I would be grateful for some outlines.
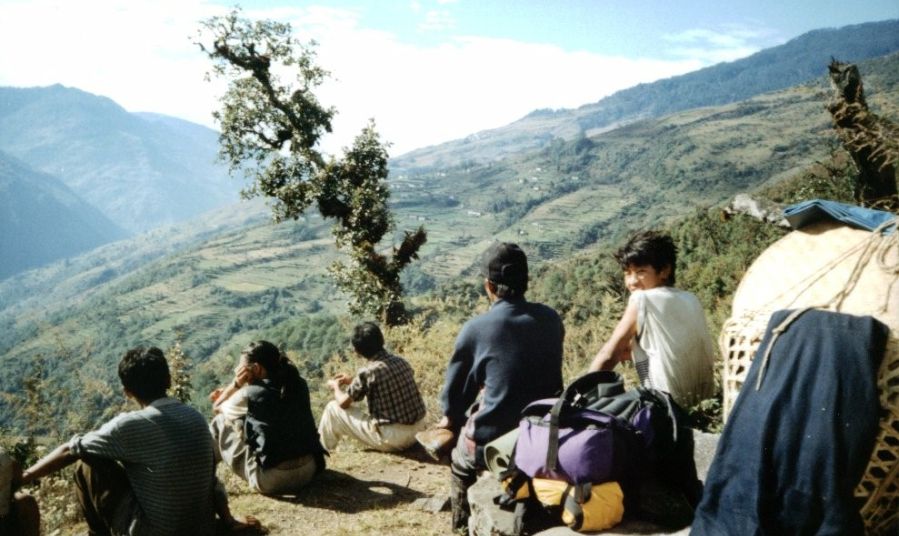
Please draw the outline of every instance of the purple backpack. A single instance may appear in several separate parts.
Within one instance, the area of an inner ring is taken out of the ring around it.
[[[523,411],[514,458],[516,467],[528,476],[561,480],[574,484],[597,484],[611,481],[628,482],[635,476],[635,464],[641,459],[644,443],[637,429],[627,421],[597,410],[581,407],[587,402],[584,396],[596,383],[599,373],[588,373],[572,383],[558,399],[542,399],[529,404]]]

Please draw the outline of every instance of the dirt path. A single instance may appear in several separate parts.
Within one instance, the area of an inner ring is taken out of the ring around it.
[[[351,445],[342,445],[328,460],[328,470],[296,497],[277,499],[265,497],[249,492],[245,483],[234,477],[221,473],[229,492],[233,512],[237,515],[251,514],[257,516],[272,536],[305,534],[326,535],[373,535],[382,534],[405,535],[442,535],[450,533],[450,515],[448,511],[433,513],[424,509],[414,501],[433,497],[444,498],[449,496],[449,466],[431,461],[421,450],[414,449],[405,456],[357,450]]]

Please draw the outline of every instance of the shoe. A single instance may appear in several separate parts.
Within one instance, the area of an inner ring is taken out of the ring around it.
[[[435,428],[416,433],[415,437],[416,441],[421,445],[430,457],[436,461],[440,461],[442,457],[450,451],[453,445],[454,439],[454,435],[450,430],[443,428]]]

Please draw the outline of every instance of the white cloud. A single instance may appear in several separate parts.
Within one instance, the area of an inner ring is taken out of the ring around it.
[[[478,37],[458,37],[437,46],[423,47],[399,40],[395,35],[360,27],[357,12],[330,8],[282,8],[247,14],[292,22],[300,40],[317,39],[319,63],[334,75],[320,90],[321,101],[338,109],[333,134],[325,142],[324,149],[332,152],[349,145],[368,119],[373,117],[384,140],[394,143],[390,153],[396,155],[418,147],[439,143],[511,122],[538,108],[576,107],[638,83],[683,73],[703,66],[708,58],[682,57],[672,60],[630,59],[564,50],[557,46]],[[210,63],[190,40],[202,19],[228,10],[200,0],[149,0],[74,2],[43,0],[16,2],[0,0],[0,50],[20,52],[0,54],[0,85],[30,86],[60,83],[110,97],[129,110],[165,113],[209,125],[222,85],[202,81]]]
[[[609,57],[583,52],[568,52],[557,46],[477,37],[458,37],[441,45],[425,48],[401,41],[391,34],[359,27],[355,13],[329,11],[331,18],[325,25],[320,16],[314,24],[308,24],[310,13],[298,12],[289,19],[298,33],[319,41],[319,61],[330,70],[336,79],[326,83],[321,92],[322,101],[339,109],[333,128],[341,141],[330,148],[348,145],[369,118],[374,117],[382,137],[394,144],[391,153],[397,155],[415,148],[463,137],[481,130],[498,127],[516,120],[537,108],[569,108],[595,101],[625,87],[694,70],[703,65],[693,60],[661,61]]]
[[[455,28],[455,20],[452,14],[449,10],[430,10],[425,13],[424,20],[418,25],[418,29],[423,32],[440,31],[447,31]]]
[[[725,25],[719,30],[697,28],[674,34],[665,35],[662,39],[675,44],[666,51],[670,57],[697,59],[708,64],[731,61],[748,56],[767,46],[771,46],[772,31],[761,28],[755,28],[742,25]]]

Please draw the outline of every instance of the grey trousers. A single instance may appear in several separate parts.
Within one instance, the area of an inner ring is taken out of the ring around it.
[[[211,421],[210,428],[214,440],[215,456],[217,462],[222,461],[227,464],[236,475],[247,481],[253,490],[264,495],[280,495],[294,493],[309,483],[319,470],[313,455],[302,456],[293,460],[288,460],[271,468],[263,468],[258,462],[245,440],[243,420],[228,420],[221,413]]]
[[[470,508],[467,496],[467,489],[475,483],[481,470],[486,469],[483,456],[483,449],[475,446],[471,441],[466,438],[463,430],[459,435],[456,445],[451,453],[451,490],[452,528],[454,532],[467,531]]]

